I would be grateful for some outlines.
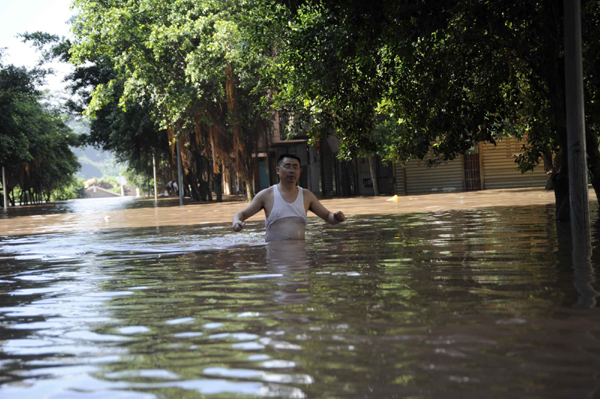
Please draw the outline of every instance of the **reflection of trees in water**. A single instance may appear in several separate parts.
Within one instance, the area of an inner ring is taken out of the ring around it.
[[[571,223],[557,223],[556,227],[557,235],[557,267],[565,276],[565,281],[570,285],[572,280],[576,297],[570,297],[568,305],[581,308],[592,308],[596,306],[596,298],[600,293],[593,287],[596,283],[596,278],[595,267],[600,259],[600,253],[594,253],[593,248],[599,246],[593,244],[598,242],[600,235],[600,221],[597,216],[597,206],[591,207],[591,232],[590,242],[578,242],[575,246],[573,240],[578,238],[572,238]]]
[[[594,307],[598,293],[594,286],[596,284],[595,265],[600,264],[600,252],[591,250],[599,246],[600,238],[600,221],[598,217],[598,206],[597,202],[590,202],[591,240],[584,253],[579,249],[573,249],[571,226],[569,222],[556,222],[553,216],[547,219],[547,229],[550,240],[550,252],[554,257],[556,276],[555,285],[560,286],[563,296],[561,305],[587,308]]]
[[[369,278],[369,283],[346,287],[348,292],[385,298],[385,306],[398,302],[424,309],[433,315],[442,314],[450,310],[464,313],[479,312],[476,306],[482,306],[500,314],[524,316],[524,312],[537,312],[541,301],[548,304],[564,301],[565,291],[556,288],[558,273],[549,266],[556,264],[556,255],[552,250],[555,240],[552,207],[515,207],[405,215],[360,217],[352,217],[345,228],[337,228],[328,235],[328,229],[321,229],[322,239],[315,241],[316,251],[320,251],[334,263],[337,257],[347,262],[345,268],[357,271],[371,272],[377,278]],[[461,305],[468,302],[472,305],[468,309]],[[334,254],[327,250],[335,247]]]
[[[131,357],[124,358],[125,364],[118,363],[104,367],[106,372],[120,371],[125,367],[130,370],[161,369],[171,371],[185,380],[199,379],[206,367],[233,362],[247,362],[248,352],[232,346],[255,341],[258,336],[253,336],[255,331],[263,332],[272,322],[243,313],[267,311],[271,309],[271,296],[267,293],[273,283],[262,280],[240,280],[240,276],[252,274],[265,269],[265,250],[262,246],[227,250],[135,259],[128,259],[126,267],[120,268],[116,278],[104,285],[103,290],[116,291],[139,287],[144,289],[133,290],[133,295],[115,298],[110,303],[111,312],[118,321],[118,327],[131,326],[143,326],[150,329],[126,345]],[[112,324],[101,327],[98,332],[115,333],[116,326]],[[117,260],[104,263],[106,267],[111,269],[121,263]],[[189,335],[178,337],[178,333],[189,333]],[[177,395],[183,393],[177,390]]]
[[[324,276],[311,273],[310,289],[313,294],[311,305],[316,311],[313,324],[318,328],[307,347],[316,356],[309,359],[310,369],[332,382],[346,380],[357,381],[352,388],[358,392],[386,394],[390,384],[426,386],[428,375],[421,370],[424,352],[431,345],[425,343],[428,329],[436,326],[457,327],[462,332],[465,324],[477,327],[483,335],[491,333],[489,321],[516,318],[534,319],[551,315],[574,292],[572,267],[566,275],[553,266],[562,264],[561,251],[556,252],[557,236],[552,206],[486,209],[408,215],[351,217],[345,226],[314,228],[309,240],[309,257],[313,257],[320,272],[330,272]],[[333,352],[340,362],[350,364],[343,370],[328,370]],[[356,277],[344,276],[343,272],[357,272],[362,275]],[[362,387],[358,381],[370,381]],[[335,336],[344,337],[339,342]]]
[[[332,227],[310,222],[308,242],[290,242],[182,255],[137,257],[109,254],[97,268],[112,278],[102,286],[105,291],[132,291],[132,295],[113,298],[106,304],[115,320],[96,328],[98,333],[114,334],[123,326],[146,326],[150,331],[134,336],[127,344],[128,355],[119,363],[105,365],[106,373],[125,370],[158,369],[173,371],[183,380],[205,378],[204,369],[210,367],[261,369],[260,365],[248,357],[261,354],[296,363],[292,368],[279,372],[283,374],[303,373],[318,378],[320,383],[299,387],[310,396],[335,396],[341,383],[357,395],[392,395],[391,387],[425,384],[432,376],[420,368],[435,344],[427,343],[429,330],[438,327],[452,328],[468,324],[486,329],[485,318],[531,317],[550,314],[574,292],[572,267],[567,271],[559,250],[561,233],[556,231],[551,207],[536,208],[490,209],[408,215],[351,217],[346,224]],[[286,344],[295,350],[282,350],[277,342]],[[163,393],[174,395],[168,388]]]

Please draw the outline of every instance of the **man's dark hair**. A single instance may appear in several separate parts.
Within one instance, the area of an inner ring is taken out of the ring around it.
[[[301,168],[301,161],[299,157],[295,155],[291,154],[283,154],[281,155],[280,155],[277,162],[277,166],[281,167],[281,162],[282,162],[284,158],[288,158],[297,160]]]

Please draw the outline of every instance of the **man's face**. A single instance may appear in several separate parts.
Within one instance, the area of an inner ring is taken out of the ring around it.
[[[276,171],[279,177],[282,182],[289,182],[296,183],[300,176],[301,172],[299,161],[295,159],[285,157],[281,162]]]

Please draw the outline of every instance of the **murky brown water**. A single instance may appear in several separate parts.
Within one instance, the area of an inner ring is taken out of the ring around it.
[[[175,198],[161,198],[157,201],[125,197],[123,198],[92,199],[10,208],[8,214],[0,210],[0,235],[23,235],[56,232],[81,231],[120,228],[193,225],[231,222],[234,215],[248,204],[239,200],[220,203],[190,203],[183,207],[178,207],[179,201]],[[400,196],[396,202],[389,197],[360,197],[327,199],[322,201],[329,210],[343,210],[346,215],[393,214],[484,208],[502,206],[547,205],[554,202],[554,192],[538,189],[512,189],[510,190],[494,190],[424,195]],[[264,215],[258,214],[250,219],[251,223],[264,223]],[[595,193],[590,189],[590,198],[595,198]],[[229,199],[242,198],[238,196]],[[309,217],[315,216],[309,212]]]
[[[226,223],[199,225],[161,225],[114,228],[117,216],[164,209],[147,207],[147,203],[111,202],[107,211],[89,202],[78,209],[63,204],[61,213],[49,207],[42,217],[79,218],[66,230],[45,234],[24,234],[0,237],[0,398],[198,398],[266,397],[311,398],[589,398],[600,396],[600,314],[594,304],[596,253],[590,265],[572,267],[567,226],[555,226],[552,205],[494,207],[420,213],[351,215],[344,225],[329,227],[311,218],[306,243],[263,244],[261,223],[251,223],[247,231],[235,235]],[[84,214],[110,225],[86,231]],[[5,226],[36,216],[22,214],[0,221]],[[600,240],[600,228],[595,222],[593,232],[594,248]],[[171,211],[188,222],[186,207]],[[592,205],[593,221],[599,220],[596,203]],[[108,211],[113,217],[106,222],[101,217]],[[47,219],[39,227],[49,231]]]

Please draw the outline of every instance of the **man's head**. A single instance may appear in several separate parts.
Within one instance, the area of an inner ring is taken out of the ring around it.
[[[282,182],[292,182],[295,184],[299,178],[301,173],[301,163],[300,158],[295,155],[291,154],[282,154],[278,159],[276,171]]]
[[[294,160],[295,159],[297,161],[298,167],[301,167],[301,161],[299,157],[295,155],[291,154],[283,154],[278,157],[277,165],[278,167],[282,167],[283,164],[288,163],[289,163],[290,160]],[[289,158],[288,159],[285,163],[284,160],[285,158]]]

